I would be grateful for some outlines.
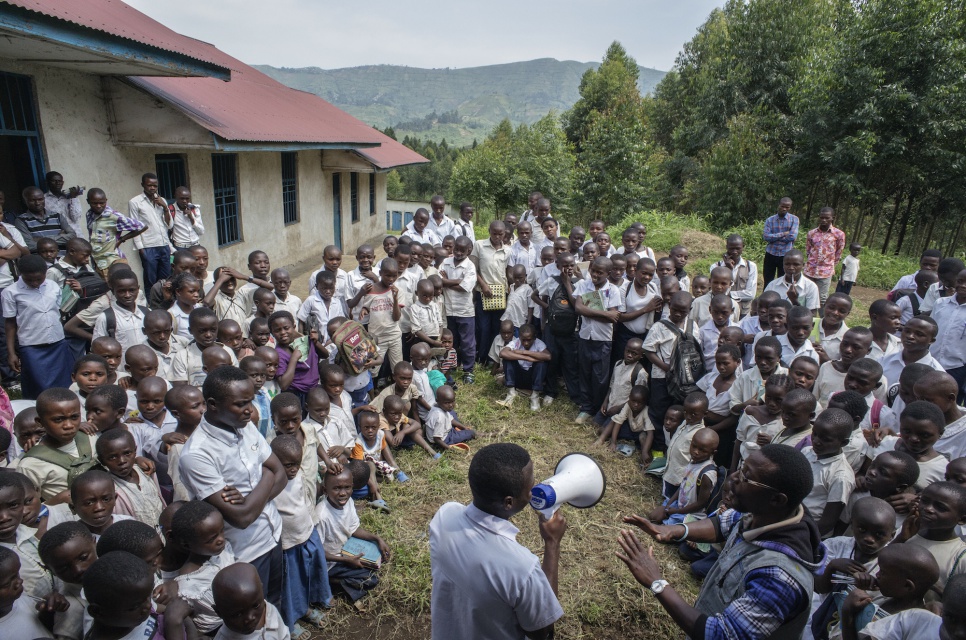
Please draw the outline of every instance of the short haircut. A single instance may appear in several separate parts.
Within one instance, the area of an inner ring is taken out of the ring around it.
[[[88,602],[95,605],[109,606],[111,602],[146,584],[152,584],[154,579],[152,570],[146,562],[137,556],[125,551],[113,551],[98,558],[88,569],[83,576],[82,583]]]
[[[195,258],[191,251],[186,249],[177,249],[172,256],[172,263],[180,263],[186,261],[195,261]]]
[[[900,414],[900,430],[901,428],[901,420],[905,418],[927,421],[935,425],[941,435],[944,431],[945,427],[945,418],[941,409],[933,403],[924,401],[914,401],[907,405]]]
[[[769,306],[769,311],[773,309],[780,308],[785,309],[786,313],[792,309],[794,305],[790,301],[786,299],[780,299],[772,302]]]
[[[413,373],[414,369],[410,362],[403,361],[399,361],[393,368],[393,374],[406,372]]]
[[[36,274],[47,272],[48,264],[41,256],[32,254],[19,258],[17,265],[22,274]]]
[[[830,397],[828,403],[830,407],[833,402],[852,417],[853,421],[860,421],[869,410],[869,406],[864,396],[855,391],[849,390],[845,390],[834,394]]]
[[[94,542],[94,536],[81,521],[67,521],[59,524],[47,530],[41,538],[38,544],[38,554],[45,565],[51,565],[51,553],[75,538],[83,538]]]
[[[707,395],[703,392],[696,391],[688,394],[685,398],[683,403],[685,407],[699,405],[703,405],[705,409],[707,408],[709,403]]]
[[[851,297],[847,294],[841,291],[830,294],[826,300],[826,305],[829,299],[838,299],[842,300],[848,304],[850,308],[853,306],[853,301]]]
[[[361,410],[357,415],[357,421],[361,427],[363,419],[370,420],[374,419],[377,425],[379,422],[379,416],[377,412],[366,410]]]
[[[76,360],[72,372],[75,376],[83,365],[90,363],[97,363],[104,367],[106,372],[108,369],[108,363],[102,356],[95,354],[88,353]]]
[[[759,339],[758,343],[754,347],[755,352],[760,348],[770,348],[774,350],[780,355],[782,348],[780,341],[774,336],[766,336]]]
[[[326,269],[323,269],[317,273],[315,280],[318,287],[319,284],[330,284],[334,285],[337,279],[336,274]]]
[[[935,370],[928,365],[920,363],[912,363],[904,367],[901,372],[899,378],[900,383],[910,384],[914,385],[926,375]]]
[[[867,357],[856,360],[850,365],[849,370],[850,373],[854,368],[856,372],[866,374],[876,378],[881,379],[883,372],[880,363],[870,358]]]
[[[271,401],[270,406],[270,410],[273,415],[284,409],[289,408],[297,408],[301,413],[301,402],[298,396],[290,392],[282,392],[275,396]]]
[[[0,473],[0,491],[7,488],[12,488],[16,491],[19,491],[20,495],[24,496],[24,486],[16,476],[19,475],[15,472],[5,471]]]
[[[495,505],[508,496],[519,496],[525,488],[526,478],[523,471],[531,461],[529,453],[518,445],[510,443],[496,443],[484,447],[478,451],[471,461],[468,473],[468,479],[474,501],[478,500],[487,505]]]
[[[121,427],[114,427],[100,434],[96,442],[95,447],[98,457],[103,459],[107,447],[112,444],[128,441],[136,446],[136,442],[132,433],[125,428]]]
[[[817,400],[811,392],[802,388],[796,388],[789,390],[784,399],[784,403],[790,403],[800,402],[804,404],[806,413],[811,413],[815,411],[817,404]]]
[[[923,493],[927,492],[944,491],[953,495],[956,501],[956,507],[961,517],[966,514],[966,488],[955,483],[944,481],[939,481],[930,484],[923,489]]]
[[[192,284],[201,285],[201,281],[191,273],[186,271],[173,275],[170,281],[172,290],[176,292]]]
[[[733,359],[739,362],[742,360],[742,356],[741,351],[738,346],[731,344],[722,344],[716,350],[715,354],[728,354]]]
[[[907,452],[892,450],[883,452],[876,456],[876,460],[881,459],[886,462],[892,461],[898,463],[901,467],[900,472],[896,480],[900,486],[912,487],[918,480],[920,473],[920,468],[918,463],[912,455]]]
[[[294,325],[295,321],[293,316],[289,311],[282,309],[284,310],[278,310],[271,314],[268,320],[270,328],[278,319],[286,319]]]
[[[97,552],[100,557],[114,551],[124,551],[142,558],[146,555],[152,544],[156,544],[160,537],[154,527],[137,520],[124,520],[116,522],[107,528],[101,536],[97,543]]]
[[[176,539],[180,542],[188,542],[194,540],[194,535],[195,527],[206,519],[218,510],[214,506],[203,500],[194,500],[184,503],[182,506],[172,517],[171,524],[171,529]]]
[[[213,371],[209,372],[203,384],[202,389],[203,396],[205,400],[214,399],[221,400],[227,397],[231,385],[236,382],[249,382],[248,375],[239,368],[231,366],[219,366]]]
[[[798,306],[793,306],[788,312],[788,321],[806,319],[811,323],[813,318],[812,311],[806,307]]]
[[[945,258],[940,261],[937,271],[940,278],[949,278],[957,276],[962,271],[966,268],[966,266],[962,260],[958,258]]]
[[[19,562],[19,555],[12,550],[6,547],[0,547],[0,566],[2,566],[14,559],[17,559]]]
[[[129,269],[125,270],[114,271],[109,277],[108,282],[110,288],[113,289],[121,281],[133,280],[138,282],[136,274],[132,270]]]
[[[126,391],[118,385],[103,385],[96,388],[89,393],[88,398],[105,397],[110,403],[111,408],[117,412],[126,408],[128,403],[128,397]]]
[[[871,303],[869,310],[870,317],[881,315],[894,308],[899,308],[894,302],[884,298],[880,298]]]
[[[820,367],[819,363],[816,359],[805,355],[801,355],[793,359],[789,366],[793,366],[797,363],[807,364],[812,366],[818,371]]]
[[[942,599],[944,610],[953,611],[962,611],[966,606],[966,574],[957,574],[949,577],[943,590],[943,595]]]
[[[79,495],[81,490],[93,484],[100,482],[104,482],[113,487],[114,483],[113,477],[108,473],[100,469],[91,469],[76,476],[70,484],[70,493],[71,501],[75,503],[79,500]]]
[[[188,320],[189,328],[196,326],[200,322],[204,320],[211,319],[217,320],[217,314],[210,308],[202,306],[194,309],[190,312]]]
[[[289,434],[278,434],[272,441],[270,445],[273,452],[277,455],[281,453],[290,455],[301,461],[303,453],[303,446],[299,441],[296,436]]]
[[[836,436],[841,438],[848,439],[855,426],[853,419],[845,410],[834,408],[828,408],[818,414],[815,421],[821,420],[832,432]]]
[[[790,505],[796,507],[809,495],[813,486],[813,476],[811,466],[806,457],[799,451],[790,446],[770,444],[761,448],[760,452],[773,466],[771,472],[763,474],[761,482],[773,488],[787,497]]]
[[[921,255],[920,260],[924,258],[937,258],[942,259],[942,252],[938,249],[929,248],[922,251]]]
[[[48,405],[74,401],[80,404],[77,394],[67,388],[57,387],[52,387],[41,392],[38,396],[36,402],[36,409],[39,415],[44,415]]]

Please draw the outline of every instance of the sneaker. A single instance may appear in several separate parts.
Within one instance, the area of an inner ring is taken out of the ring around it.
[[[497,402],[497,404],[505,408],[510,408],[513,402],[517,396],[517,392],[516,388],[511,387],[508,391],[507,396],[502,400]]]
[[[592,415],[586,412],[580,412],[576,418],[575,421],[576,424],[585,424],[591,421],[593,417]]]
[[[466,373],[464,376],[463,380],[464,384],[474,384],[475,382],[475,377],[473,373]]]
[[[547,395],[543,397],[543,405],[544,407],[548,407],[554,402],[555,398],[551,396]]]
[[[536,412],[540,410],[542,405],[540,397],[535,391],[530,400],[530,408],[532,412]]]

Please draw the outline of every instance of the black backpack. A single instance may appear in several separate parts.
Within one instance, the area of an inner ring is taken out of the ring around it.
[[[699,390],[696,383],[706,372],[702,350],[698,341],[692,334],[693,323],[689,318],[686,328],[686,332],[682,332],[674,323],[666,319],[660,321],[673,332],[677,338],[672,352],[670,366],[666,376],[668,392],[676,402],[683,402],[687,395]]]
[[[115,338],[116,336],[117,322],[116,313],[113,306],[109,306],[104,312],[106,321],[105,330],[108,336]],[[147,314],[149,312],[149,308],[138,304],[137,307],[143,314]]]
[[[77,292],[79,299],[68,311],[62,314],[62,321],[65,322],[90,306],[94,300],[105,294],[109,289],[107,282],[90,269],[82,269],[72,274],[65,269],[59,264],[54,264],[51,268],[56,269],[67,278],[76,280],[81,285],[81,290]]]
[[[547,327],[554,336],[572,336],[576,330],[578,322],[578,315],[562,284],[558,284],[548,301],[548,307],[546,311],[547,319]]]
[[[897,303],[902,297],[909,297],[914,317],[918,317],[920,314],[920,300],[914,289],[901,289],[893,292],[892,302]]]

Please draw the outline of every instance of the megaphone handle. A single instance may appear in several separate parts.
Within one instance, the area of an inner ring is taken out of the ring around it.
[[[558,511],[562,505],[562,503],[557,503],[550,507],[545,509],[539,510],[539,512],[545,519],[550,520],[554,515]]]

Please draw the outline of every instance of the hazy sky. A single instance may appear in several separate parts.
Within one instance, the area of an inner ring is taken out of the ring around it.
[[[721,0],[485,0],[480,4],[458,1],[447,4],[438,0],[370,0],[366,2],[333,2],[329,0],[125,0],[132,6],[179,32],[206,41],[249,64],[269,64],[274,66],[335,68],[375,64],[398,64],[419,67],[468,67],[548,57],[564,60],[599,61],[612,40],[619,40],[639,64],[668,71],[684,43],[691,39],[712,9],[725,3]]]

